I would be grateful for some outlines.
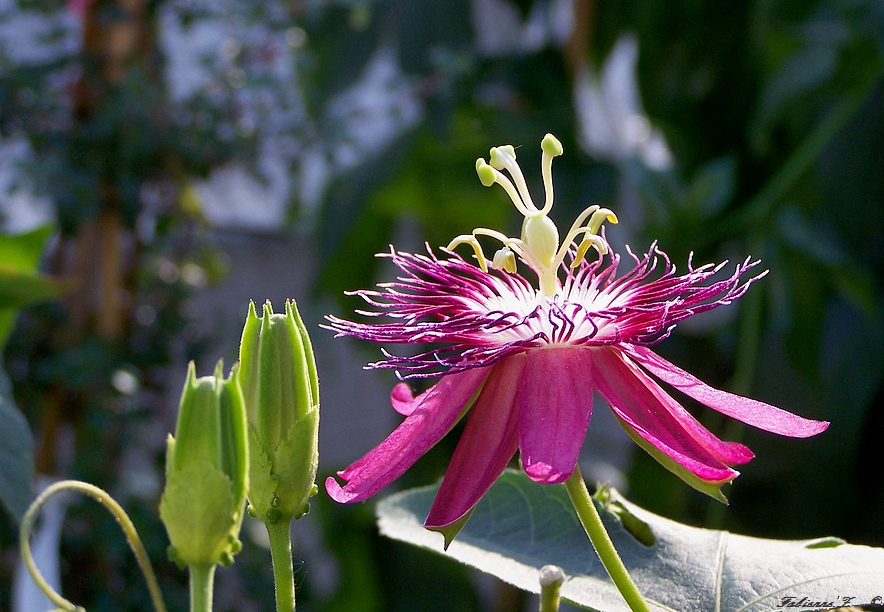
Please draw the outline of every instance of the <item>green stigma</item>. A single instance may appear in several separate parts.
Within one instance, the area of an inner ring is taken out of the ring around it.
[[[480,267],[487,272],[488,263],[477,237],[488,236],[501,242],[504,247],[496,252],[491,264],[493,269],[516,273],[516,254],[538,275],[540,293],[551,298],[559,289],[560,283],[557,272],[572,244],[579,239],[576,255],[570,267],[577,267],[585,257],[589,248],[594,248],[603,257],[608,251],[608,244],[598,233],[605,221],[615,224],[619,221],[611,210],[594,205],[587,208],[578,216],[560,245],[558,228],[548,215],[553,205],[552,160],[563,153],[562,143],[553,134],[547,134],[541,142],[542,156],[541,167],[545,193],[544,206],[538,209],[531,198],[522,172],[516,161],[515,148],[509,144],[490,149],[489,163],[480,157],[476,163],[476,170],[482,184],[487,187],[496,183],[503,187],[517,209],[524,217],[520,238],[511,238],[497,231],[485,228],[476,228],[472,233],[458,236],[446,247],[451,250],[462,244],[468,244],[473,248]]]

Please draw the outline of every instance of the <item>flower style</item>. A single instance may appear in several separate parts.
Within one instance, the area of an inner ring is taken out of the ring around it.
[[[681,275],[655,243],[642,258],[629,252],[635,267],[618,278],[619,255],[611,254],[609,264],[602,263],[609,250],[601,225],[618,221],[612,211],[593,205],[581,213],[560,244],[557,227],[547,216],[553,204],[552,159],[563,152],[560,142],[549,134],[542,141],[542,172],[547,198],[542,209],[534,206],[511,145],[491,149],[490,164],[480,158],[475,166],[483,185],[501,184],[525,219],[519,239],[482,227],[451,241],[442,260],[429,247],[427,255],[391,251],[385,255],[403,272],[396,282],[378,285],[379,290],[354,292],[378,310],[359,314],[390,317],[391,323],[359,323],[328,316],[329,328],[340,334],[381,343],[433,343],[434,348],[413,356],[395,356],[383,350],[384,359],[367,368],[395,368],[404,379],[441,376],[439,382],[415,398],[407,384],[398,383],[391,392],[392,407],[407,418],[384,442],[338,474],[346,483],[342,486],[331,476],[325,483],[329,495],[338,502],[361,502],[389,485],[437,442],[473,407],[425,524],[429,529],[456,531],[518,450],[528,477],[541,484],[563,483],[573,474],[591,416],[594,391],[606,400],[629,435],[656,459],[695,488],[726,502],[719,488],[739,475],[732,467],[750,461],[754,455],[745,445],[721,440],[703,426],[656,382],[656,378],[714,410],[760,429],[790,437],[808,437],[826,430],[828,422],[809,420],[764,403],[715,389],[655,354],[649,347],[668,336],[679,321],[735,300],[767,272],[751,275],[760,261],[745,260],[725,279],[715,279],[727,262],[694,267],[689,259],[687,272]],[[476,236],[492,237],[504,246],[488,261]],[[478,267],[452,251],[462,243],[473,247]],[[537,275],[537,288],[517,271],[517,258]],[[584,259],[590,247],[599,252],[597,261]]]

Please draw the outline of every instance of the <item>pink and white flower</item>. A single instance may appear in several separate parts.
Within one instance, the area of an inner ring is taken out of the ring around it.
[[[441,376],[438,382],[416,398],[403,381],[391,392],[391,406],[407,418],[384,442],[338,474],[345,484],[329,477],[325,488],[336,502],[356,502],[369,498],[399,477],[470,411],[469,417],[426,522],[428,528],[440,530],[464,520],[518,451],[528,477],[541,484],[563,483],[573,473],[591,416],[595,392],[605,399],[631,438],[693,487],[724,501],[719,487],[740,474],[731,467],[751,461],[753,454],[745,445],[721,440],[703,426],[659,384],[659,380],[718,412],[769,432],[802,439],[824,431],[829,423],[806,419],[773,406],[711,387],[654,353],[649,347],[668,336],[680,320],[734,301],[767,272],[754,273],[759,262],[746,258],[726,278],[719,278],[727,262],[694,267],[691,261],[682,275],[655,243],[641,258],[629,252],[633,268],[617,277],[621,257],[610,253],[601,225],[618,221],[612,211],[592,205],[579,216],[560,245],[557,228],[547,216],[553,204],[551,164],[563,147],[549,134],[542,142],[546,202],[541,209],[533,204],[511,146],[492,148],[490,164],[480,158],[476,168],[484,185],[501,184],[525,218],[520,239],[482,228],[454,239],[440,259],[429,247],[427,255],[391,251],[385,254],[403,273],[396,281],[379,285],[378,290],[354,292],[376,309],[359,314],[388,318],[388,322],[360,323],[329,316],[329,327],[337,333],[384,344],[428,343],[433,347],[416,355],[399,356],[383,351],[384,359],[366,367],[396,369],[404,379]],[[490,261],[485,256],[477,236],[496,238],[503,246]],[[452,251],[463,243],[473,247],[478,267]],[[517,258],[538,276],[537,288],[517,271]],[[584,257],[590,247],[598,251],[599,259],[589,263]]]

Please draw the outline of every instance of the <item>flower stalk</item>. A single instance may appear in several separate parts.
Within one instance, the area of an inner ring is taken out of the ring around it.
[[[213,604],[213,584],[216,564],[192,564],[188,566],[189,576],[190,612],[211,612]]]
[[[579,467],[575,467],[574,471],[569,479],[565,483],[569,496],[582,525],[607,572],[633,612],[649,612],[648,606],[628,572],[613,544],[594,503],[587,489]]]
[[[296,607],[296,601],[290,530],[291,521],[279,521],[274,523],[265,522],[268,531],[276,594],[276,600],[277,612],[293,612]]]
[[[560,567],[553,565],[546,565],[540,569],[540,578],[541,590],[539,608],[539,612],[558,612],[560,603],[560,590],[565,578],[563,571]]]

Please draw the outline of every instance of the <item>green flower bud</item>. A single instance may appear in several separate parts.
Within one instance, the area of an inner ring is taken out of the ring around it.
[[[240,347],[240,366],[237,374],[244,394],[247,414],[250,463],[250,513],[266,522],[273,523],[283,519],[299,518],[309,510],[308,499],[317,492],[315,481],[318,459],[319,389],[311,343],[294,301],[287,301],[285,314],[274,314],[269,301],[264,305],[262,317],[258,317],[254,304],[250,304]]]
[[[212,376],[196,378],[194,365],[191,361],[181,398],[175,435],[168,438],[166,462],[166,483],[160,503],[160,515],[170,539],[169,555],[178,565],[198,565],[231,564],[233,555],[242,548],[238,536],[243,518],[248,482],[248,460],[245,407],[241,390],[235,374],[224,380],[221,361]]]

